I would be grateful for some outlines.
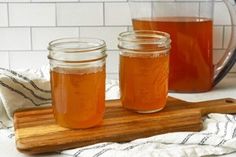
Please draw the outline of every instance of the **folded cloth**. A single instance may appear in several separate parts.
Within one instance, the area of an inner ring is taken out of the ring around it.
[[[49,81],[49,75],[48,70],[47,72],[48,67],[44,67],[38,70],[31,70],[15,71],[7,69],[0,68],[0,114],[1,112],[0,118],[2,125],[8,126],[10,125],[9,120],[12,120],[13,113],[18,109],[36,107],[43,106],[47,105],[51,103],[51,93]]]
[[[126,143],[121,144],[112,142],[95,144],[90,146],[57,152],[57,156],[61,156],[88,157],[113,157],[117,156],[122,157],[136,157],[140,156],[151,157],[195,157],[213,155],[218,155],[230,153],[236,151],[236,116],[228,114],[213,114],[213,113],[204,118],[204,129],[200,132],[177,132],[154,136],[147,138],[139,139]],[[13,143],[14,131],[12,128],[12,115],[16,110],[31,107],[37,107],[49,105],[51,101],[49,75],[49,68],[46,67],[38,70],[34,70],[14,71],[0,68],[0,141],[3,141]],[[106,83],[106,99],[115,99],[119,98],[119,86],[117,80],[108,80]],[[6,145],[0,145],[4,150],[8,149],[3,147]],[[13,144],[12,147],[16,147]]]

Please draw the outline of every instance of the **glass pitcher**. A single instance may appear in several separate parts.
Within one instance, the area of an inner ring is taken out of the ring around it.
[[[170,34],[172,42],[172,46],[170,56],[169,91],[176,92],[203,92],[211,90],[229,71],[236,61],[236,34],[235,30],[236,20],[236,10],[235,1],[225,0],[224,1],[230,13],[232,25],[232,30],[231,39],[224,55],[216,64],[213,64],[213,20],[214,0],[197,0],[190,1],[184,0],[168,0],[170,1],[162,0],[129,0],[129,4],[132,17],[132,22],[134,30],[156,30],[166,32]]]

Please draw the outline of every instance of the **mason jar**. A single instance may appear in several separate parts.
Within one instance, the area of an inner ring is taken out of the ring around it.
[[[120,88],[121,100],[123,107],[140,113],[150,113],[159,111],[164,108],[167,99],[168,89],[169,58],[170,42],[171,42],[169,34],[163,32],[155,31],[149,31],[141,30],[139,31],[130,31],[121,33],[118,38],[119,42],[118,46],[120,50],[120,61],[119,72]]]
[[[105,68],[106,50],[106,46],[104,41],[99,39],[81,38],[63,38],[65,39],[60,39],[50,42],[48,47],[49,53],[48,57],[50,64],[51,87],[52,93],[52,103],[54,115],[57,123],[61,126],[69,128],[87,128],[95,126],[101,124],[103,118],[105,107]]]

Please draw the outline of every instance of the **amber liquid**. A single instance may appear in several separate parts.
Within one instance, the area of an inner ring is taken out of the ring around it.
[[[212,46],[212,32],[213,24],[211,19],[190,17],[165,17],[161,18],[148,19],[146,18],[140,19],[133,19],[133,26],[135,30],[157,30],[167,32],[170,34],[172,42],[171,44],[170,61],[169,87],[169,91],[184,92],[201,92],[210,90],[212,88],[213,76]]]
[[[140,112],[154,112],[160,110],[165,107],[167,95],[168,89],[168,79],[169,59],[168,55],[166,56],[150,57],[137,57],[120,55],[120,88],[122,105],[126,108],[132,110]]]
[[[70,128],[86,128],[95,126],[100,124],[103,118],[105,105],[105,67],[96,69],[78,70],[73,70],[58,68],[54,69],[51,73],[52,100],[54,115],[56,120],[59,125]]]

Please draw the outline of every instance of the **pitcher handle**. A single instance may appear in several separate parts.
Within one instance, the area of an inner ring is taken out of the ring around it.
[[[236,61],[236,24],[236,0],[223,0],[225,3],[228,9],[230,14],[230,18],[232,23],[231,36],[229,44],[224,55],[219,61],[218,63],[214,65],[214,72],[215,70],[214,77],[213,86],[214,86],[221,81],[230,70],[232,68]]]

